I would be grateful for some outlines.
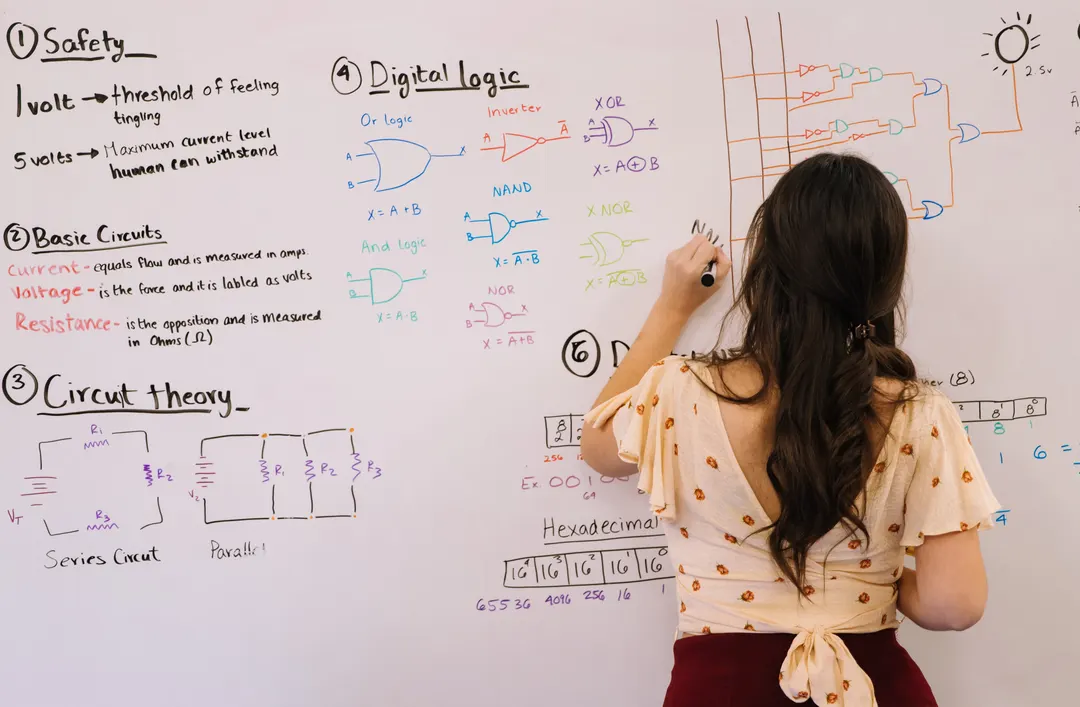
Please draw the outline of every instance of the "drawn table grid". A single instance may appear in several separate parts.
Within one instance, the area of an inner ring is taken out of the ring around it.
[[[584,424],[584,415],[578,414],[568,414],[555,416],[544,416],[547,448],[573,447],[580,446],[581,431]]]
[[[656,546],[608,550],[586,551],[516,558],[504,562],[504,587],[518,589],[599,586],[614,584],[623,584],[672,579],[674,575],[666,564],[667,546]]]
[[[1047,415],[1047,397],[1028,397],[1009,400],[999,401],[989,400],[957,401],[953,403],[963,423],[1008,421],[1043,416]]]
[[[1024,397],[1007,400],[977,400],[955,401],[953,403],[963,423],[1010,421],[1043,416],[1047,416],[1047,397]],[[544,416],[547,449],[580,446],[581,431],[584,424],[584,415],[578,414]]]

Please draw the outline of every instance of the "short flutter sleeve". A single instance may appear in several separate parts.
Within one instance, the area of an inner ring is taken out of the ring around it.
[[[675,429],[673,376],[669,375],[682,362],[676,357],[668,357],[654,364],[635,387],[602,403],[586,415],[585,422],[599,428],[611,419],[620,459],[637,464],[640,474],[638,488],[648,495],[652,511],[661,518],[675,519],[675,477],[674,473]]]
[[[993,526],[993,516],[1000,506],[991,489],[957,412],[947,396],[933,391],[926,403],[926,417],[915,450],[907,443],[901,449],[901,453],[914,453],[916,457],[914,473],[906,494],[904,531],[901,544],[908,547],[920,547],[925,536],[975,529],[988,529]]]

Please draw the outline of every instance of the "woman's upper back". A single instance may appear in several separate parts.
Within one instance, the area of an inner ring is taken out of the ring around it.
[[[914,398],[896,408],[867,481],[866,492],[857,499],[870,540],[838,525],[809,550],[806,585],[796,588],[782,576],[768,549],[766,528],[779,510],[779,501],[765,473],[771,422],[769,401],[757,406],[725,405],[702,381],[713,381],[708,365],[674,356],[657,363],[636,387],[590,412],[589,421],[602,422],[614,416],[614,429],[622,458],[640,465],[640,488],[648,495],[653,511],[665,521],[671,559],[677,568],[681,631],[692,633],[751,630],[793,632],[819,625],[833,631],[864,632],[895,625],[895,582],[902,569],[905,548],[921,545],[923,536],[989,526],[998,507],[951,402],[934,389],[920,388]]]
[[[732,450],[736,467],[741,470],[761,508],[770,520],[777,518],[781,509],[780,496],[768,477],[767,463],[774,446],[777,410],[779,405],[779,395],[775,388],[756,403],[738,403],[724,398],[749,399],[762,387],[763,379],[756,363],[749,359],[736,359],[716,368],[704,368],[695,362],[693,372],[712,388],[724,395],[715,396],[726,435]],[[868,423],[867,427],[875,457],[879,456],[885,443],[891,421],[909,391],[909,385],[899,380],[878,378],[875,382],[875,407],[879,423]]]

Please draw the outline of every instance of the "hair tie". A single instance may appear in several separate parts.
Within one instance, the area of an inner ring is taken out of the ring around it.
[[[854,325],[852,329],[852,335],[855,340],[865,340],[874,336],[876,331],[875,325],[868,321],[863,324]]]

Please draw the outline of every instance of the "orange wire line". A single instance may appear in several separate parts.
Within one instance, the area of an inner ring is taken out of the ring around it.
[[[814,102],[801,104],[789,109],[792,113],[795,110],[831,102],[846,100],[851,100],[854,96],[847,96],[845,97],[833,98]]]
[[[755,75],[759,76],[774,76],[788,74],[799,74],[799,69],[776,72],[762,72]],[[745,74],[725,77],[724,80],[731,80],[749,78],[755,74],[751,73],[752,74]],[[814,70],[822,68],[829,68],[830,71],[836,71],[839,69],[834,69],[827,65],[817,65],[808,67],[809,70],[805,73],[809,73]]]
[[[943,84],[945,91],[946,96],[947,116],[947,126],[950,130],[953,129],[953,124],[951,118],[951,99],[950,90],[947,84]]]
[[[889,124],[874,118],[847,124],[858,125],[873,122],[879,127],[887,129],[830,142],[837,132],[830,129],[830,136],[814,140],[809,140],[799,143],[794,149],[789,145],[784,147],[764,149],[760,141],[767,139],[783,139],[788,140],[805,138],[805,135],[760,136],[760,129],[757,137],[728,141],[729,159],[730,163],[730,144],[758,140],[760,153],[768,151],[789,150],[789,164],[771,165],[765,168],[762,155],[762,174],[744,176],[730,179],[730,182],[761,178],[763,191],[765,178],[780,176],[776,174],[765,174],[766,170],[781,169],[788,169],[792,167],[790,155],[797,152],[813,151],[853,141],[856,137],[863,139],[890,133]],[[748,37],[750,41],[752,73],[731,77],[722,77],[722,81],[738,78],[754,78],[755,86],[755,106],[762,100],[782,100],[786,103],[795,100],[801,100],[801,97],[759,97],[757,93],[756,76],[771,76],[797,74],[803,75],[800,70],[790,70],[760,73],[753,72],[753,40],[750,31],[748,18],[746,18]],[[1015,66],[1010,66],[1012,77],[1014,108],[1018,127],[1004,130],[981,131],[981,134],[1007,134],[1024,131],[1019,108],[1018,91]],[[941,208],[952,208],[956,205],[955,190],[955,166],[952,148],[955,141],[964,139],[962,135],[954,136],[948,140],[947,148],[949,159],[950,191],[950,202]],[[787,110],[788,114],[797,109],[830,102],[854,99],[854,86],[876,83],[868,80],[850,83],[850,95],[841,97],[803,103]],[[916,207],[912,188],[908,179],[897,179],[897,183],[903,183],[908,195],[909,208],[913,212],[923,212],[923,215],[908,216],[909,220],[920,220],[925,218],[928,206]],[[951,92],[948,84],[942,83],[945,90],[947,127],[951,132],[962,131],[959,127],[954,127],[951,115]],[[915,101],[926,93],[917,93],[912,96],[912,122],[911,126],[901,124],[903,129],[917,128],[918,124]],[[910,76],[914,87],[920,85],[913,72],[888,72],[881,76]],[[733,224],[729,224],[729,243],[748,240],[746,237],[733,238],[730,231]],[[827,65],[817,65],[809,69],[828,68],[832,74],[840,70]],[[833,89],[814,93],[822,95],[835,90],[836,76],[832,77]],[[857,73],[864,75],[869,72],[856,68]],[[719,33],[719,23],[717,22],[718,45],[720,44]],[[756,110],[760,124],[760,109]],[[780,13],[777,13],[781,26]],[[734,194],[729,189],[729,196]]]
[[[843,144],[849,141],[850,138],[839,141],[836,141],[813,147],[804,147],[800,149],[793,148],[792,151],[793,153],[798,152],[810,151],[815,150],[822,149],[826,147]]]
[[[926,211],[926,207],[915,207],[913,201],[913,197],[912,192],[909,181],[905,178],[901,178],[903,179],[898,179],[898,183],[903,182],[908,191],[909,203],[912,212],[921,211]]]
[[[785,74],[798,73],[798,69],[793,71],[779,72],[768,72],[752,73],[726,77],[725,80],[731,80],[749,78],[756,76],[760,77],[767,76],[776,76]]]
[[[982,134],[1005,134],[1019,132],[1023,132],[1023,127],[1020,115],[1017,91],[1016,75],[1015,70],[1015,65],[1011,65],[1014,100],[1014,104],[1018,127],[1014,129],[993,131],[982,131]]]
[[[916,81],[913,72],[894,72],[890,73],[884,73],[883,76],[896,76],[907,75],[912,77],[913,85],[915,86],[919,86],[921,82]]]
[[[729,144],[734,144],[743,142],[763,140],[800,138],[804,135],[779,135],[777,136],[768,136],[744,138],[729,141]]]

